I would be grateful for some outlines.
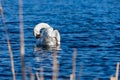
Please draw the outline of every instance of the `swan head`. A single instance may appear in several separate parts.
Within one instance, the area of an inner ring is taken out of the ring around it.
[[[37,24],[34,28],[34,35],[36,38],[37,39],[41,37],[41,32],[44,30],[42,29],[49,28],[51,27],[46,23],[41,23]]]

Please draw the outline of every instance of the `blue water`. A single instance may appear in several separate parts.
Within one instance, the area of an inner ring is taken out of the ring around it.
[[[30,67],[31,69],[32,67],[32,73],[34,74],[39,71],[41,67],[45,70],[44,71],[45,80],[52,80],[52,67],[53,55],[52,51],[35,51],[36,40],[33,35],[33,29],[35,25],[41,22],[45,22],[52,26],[53,28],[58,29],[61,35],[61,49],[63,50],[57,51],[57,56],[59,67],[58,80],[68,80],[70,79],[70,75],[72,72],[72,60],[74,48],[77,50],[76,67],[76,79],[85,80],[95,80],[95,78],[101,80],[109,80],[109,79],[111,75],[115,75],[116,65],[117,62],[120,62],[120,1],[118,0],[23,0],[23,4],[24,14],[23,12],[24,19],[24,23],[25,51],[25,60],[27,76],[27,80],[29,80]],[[17,80],[21,80],[22,79],[21,74],[20,53],[19,34],[19,22],[18,1],[16,0],[2,0],[2,4],[4,12],[5,21],[9,35],[9,36],[11,43],[14,56],[14,60],[16,76]],[[0,75],[0,80],[12,80],[11,68],[9,54],[4,29],[0,19]]]

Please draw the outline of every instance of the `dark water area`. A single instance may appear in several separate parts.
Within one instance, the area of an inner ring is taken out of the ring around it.
[[[59,30],[59,31],[61,35],[61,49],[63,50],[57,51],[57,57],[59,65],[59,67],[58,80],[70,80],[70,75],[72,72],[72,64],[73,60],[72,60],[74,48],[75,48],[77,52],[76,65],[76,79],[85,80],[95,80],[96,77],[100,80],[109,80],[109,79],[111,75],[115,75],[116,65],[117,62],[120,62],[120,1],[118,0],[23,0],[23,6],[24,14],[23,12],[24,19],[24,23],[25,55],[25,59],[26,71],[28,74],[30,70],[29,68],[32,68],[32,72],[34,73],[39,72],[39,71],[41,67],[45,70],[44,71],[45,80],[52,80],[52,70],[53,62],[52,64],[53,58],[53,53],[50,51],[36,51],[36,40],[33,35],[33,29],[35,25],[41,22],[43,22],[47,23],[54,28]],[[4,12],[5,21],[9,35],[12,47],[14,58],[15,69],[16,75],[17,80],[22,80],[21,75],[20,52],[20,41],[19,37],[20,33],[19,28],[19,8],[18,1],[16,0],[2,0],[2,4]],[[12,77],[10,61],[8,48],[3,25],[2,26],[1,18],[0,21],[0,80],[12,80]],[[31,80],[29,78],[29,74],[27,76],[27,80]],[[82,74],[81,72],[82,69]]]

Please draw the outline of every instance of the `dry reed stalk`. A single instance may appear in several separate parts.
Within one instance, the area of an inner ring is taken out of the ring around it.
[[[73,74],[70,75],[70,80],[75,80],[73,78]]]
[[[116,77],[112,76],[111,76],[110,80],[116,80]]]
[[[0,14],[2,11],[2,7],[0,5]]]
[[[29,70],[30,76],[30,80],[34,80],[34,74],[32,72],[32,68],[30,66]]]
[[[2,8],[2,2],[0,0],[0,10],[1,8],[0,12],[2,20],[2,23],[4,27],[4,29],[6,36],[8,48],[10,54],[10,58],[11,68],[12,72],[13,80],[16,80],[15,70],[14,65],[13,53],[12,50],[9,37],[8,34],[6,26],[4,19],[4,14]]]
[[[118,63],[117,62],[116,71],[116,80],[118,80],[119,70],[119,66],[120,64]]]
[[[81,65],[80,68],[79,77],[78,75],[78,80],[80,80],[80,79],[82,75],[83,65]]]
[[[118,80],[119,75],[118,77],[119,73],[119,69],[120,63],[117,63],[116,70],[116,75],[115,76],[111,76],[110,79],[111,80]]]
[[[52,80],[57,80],[58,74],[58,69],[57,56],[57,52],[55,51],[53,51],[53,73]]]
[[[21,60],[22,74],[22,80],[26,80],[25,66],[24,59],[24,52],[25,54],[24,45],[24,28],[23,24],[24,26],[23,19],[23,1],[21,0],[19,0],[19,15],[20,25],[19,23],[20,31],[20,50]]]
[[[100,80],[97,78],[93,79],[96,80]]]
[[[41,66],[40,71],[40,80],[44,80],[43,72],[43,68]]]
[[[74,49],[73,56],[73,61],[72,59],[73,63],[73,64],[72,68],[73,66],[72,70],[73,80],[76,80],[75,75],[76,77],[75,71],[76,73],[76,52],[77,54],[76,49]]]
[[[36,76],[37,80],[40,80],[40,78],[38,74],[38,72],[36,72]]]
[[[34,74],[32,73],[30,73],[30,80],[34,80]]]

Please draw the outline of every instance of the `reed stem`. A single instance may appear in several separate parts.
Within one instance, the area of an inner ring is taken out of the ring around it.
[[[70,80],[75,80],[73,78],[73,74],[70,75]]]
[[[118,63],[117,62],[116,73],[116,80],[118,80],[119,70],[119,68],[120,64]]]
[[[6,36],[8,48],[10,54],[10,58],[11,68],[12,72],[13,80],[16,80],[15,70],[14,65],[13,53],[12,50],[9,37],[8,34],[8,33],[5,22],[4,17],[4,13],[2,8],[2,4],[1,0],[0,1],[0,8],[1,8],[0,12],[2,20],[2,23],[4,27],[4,29]]]
[[[36,76],[37,80],[40,80],[40,78],[38,74],[38,72],[36,72]]]
[[[40,71],[40,80],[44,80],[43,72],[43,68],[41,66]]]
[[[76,49],[74,49],[73,56],[73,67],[72,65],[73,69],[72,70],[73,80],[76,80],[75,75],[76,77],[75,71],[76,73]]]
[[[25,54],[24,45],[24,28],[23,24],[24,26],[23,19],[23,1],[21,0],[19,0],[19,15],[20,25],[19,23],[20,31],[20,50],[21,60],[22,74],[22,80],[26,80],[25,66],[24,59],[24,52]]]
[[[53,51],[53,73],[52,80],[57,80],[58,73],[58,69],[57,56],[57,52],[55,51]]]

